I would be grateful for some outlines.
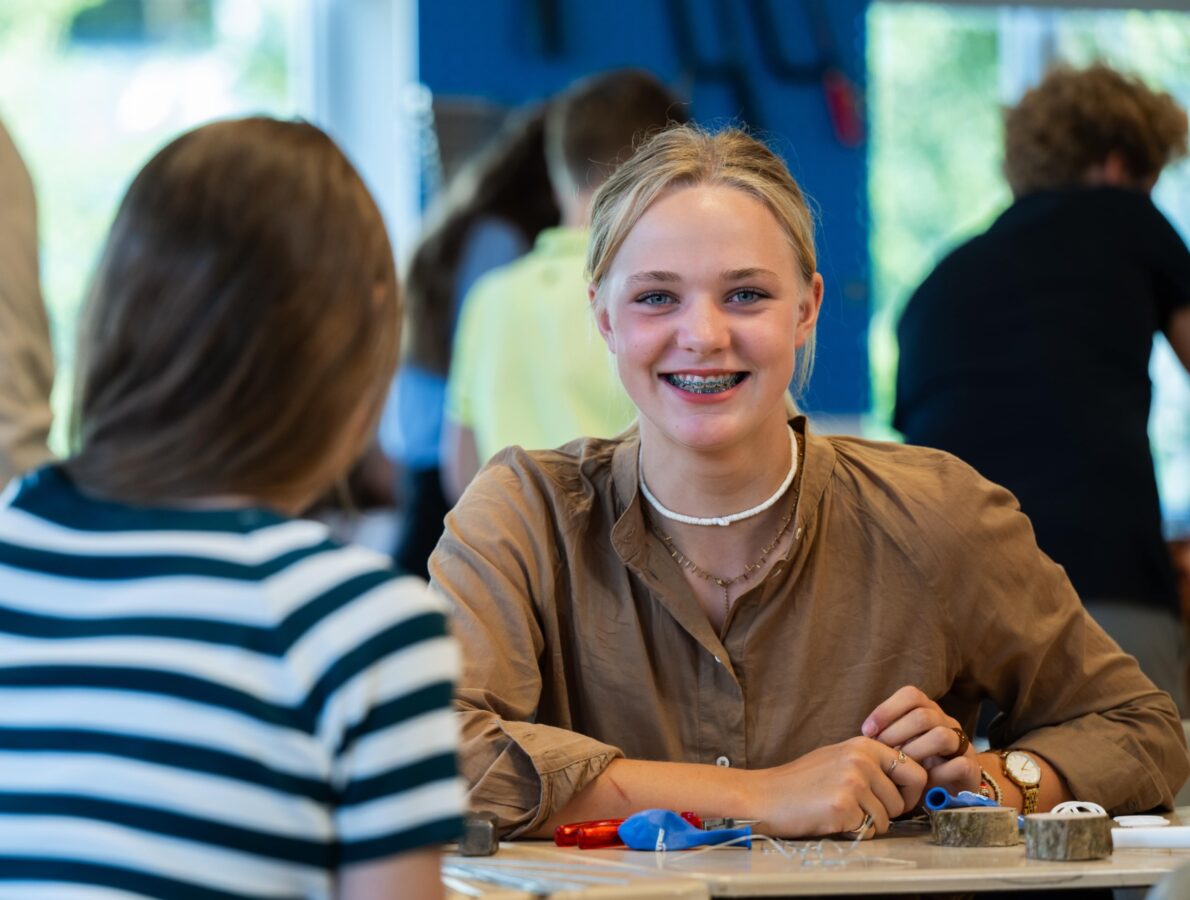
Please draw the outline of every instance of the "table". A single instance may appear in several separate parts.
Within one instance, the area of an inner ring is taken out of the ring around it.
[[[560,900],[708,900],[711,896],[701,879],[685,874],[671,874],[634,863],[623,863],[610,859],[607,851],[586,852],[557,848],[552,843],[527,841],[502,844],[497,856],[484,858],[466,858],[447,854],[443,859],[443,870],[450,900],[478,897],[488,900],[537,900],[542,897]],[[480,873],[493,878],[505,877],[522,882],[531,878],[541,880],[540,890],[524,882],[522,888],[487,884],[473,876]]]
[[[1068,863],[1025,860],[1024,844],[1009,848],[942,848],[929,843],[928,828],[918,823],[897,823],[889,834],[848,849],[849,842],[821,845],[822,857],[806,851],[806,865],[755,845],[752,850],[722,849],[696,855],[690,851],[659,854],[618,850],[583,851],[536,841],[505,843],[491,862],[506,867],[531,868],[556,874],[585,875],[601,879],[587,889],[573,888],[551,894],[484,891],[454,895],[452,900],[478,895],[487,900],[524,900],[531,897],[573,898],[698,898],[823,896],[853,894],[886,895],[927,893],[1146,887],[1158,882],[1167,872],[1190,862],[1190,850],[1117,850],[1106,860]],[[1190,806],[1178,810],[1184,820],[1190,820]],[[798,848],[812,849],[812,842],[795,842]]]

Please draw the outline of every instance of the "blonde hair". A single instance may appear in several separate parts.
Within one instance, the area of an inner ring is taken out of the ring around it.
[[[1005,112],[1005,175],[1016,197],[1038,190],[1075,187],[1083,182],[1089,169],[1104,162],[1111,153],[1119,153],[1131,177],[1144,180],[1155,179],[1167,164],[1187,154],[1187,113],[1168,93],[1153,91],[1136,76],[1123,74],[1100,62],[1081,70],[1062,64],[1050,70],[1039,84],[1025,93],[1017,106]]]
[[[657,133],[609,177],[593,196],[586,271],[597,291],[628,234],[648,208],[669,190],[701,185],[726,186],[740,190],[765,204],[786,234],[793,249],[803,278],[809,283],[816,271],[813,218],[802,192],[783,162],[763,143],[735,127],[711,133],[693,125],[682,125]],[[799,352],[794,379],[798,392],[806,386],[813,364],[815,337],[812,333]]]

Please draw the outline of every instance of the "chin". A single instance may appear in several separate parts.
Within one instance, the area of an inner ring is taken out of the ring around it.
[[[688,420],[664,425],[654,424],[655,430],[672,442],[697,450],[712,451],[735,444],[746,438],[753,430],[745,427],[740,423],[725,421],[706,421]]]

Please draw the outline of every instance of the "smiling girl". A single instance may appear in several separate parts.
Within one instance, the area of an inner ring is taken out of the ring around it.
[[[550,453],[507,449],[486,468],[452,515],[430,566],[435,583],[450,599],[467,666],[457,696],[463,727],[462,765],[474,805],[494,812],[512,835],[546,834],[557,824],[663,807],[762,820],[759,829],[791,837],[852,831],[870,837],[917,804],[926,786],[981,790],[1029,812],[1077,795],[1125,812],[1169,804],[1189,768],[1176,710],[1083,612],[1063,572],[1042,555],[1012,497],[943,452],[813,434],[791,408],[786,388],[806,381],[822,294],[807,203],[783,164],[765,146],[735,129],[712,134],[681,126],[656,135],[611,177],[594,198],[589,266],[594,317],[639,414],[638,427],[614,440],[578,440]],[[995,750],[978,755],[965,737],[985,696],[1007,711],[992,730]]]

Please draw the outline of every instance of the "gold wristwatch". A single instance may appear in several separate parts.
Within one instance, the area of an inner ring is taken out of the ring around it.
[[[1028,815],[1037,811],[1041,768],[1035,759],[1023,750],[1006,750],[999,753],[1004,774],[1021,789],[1023,796],[1022,814]]]

